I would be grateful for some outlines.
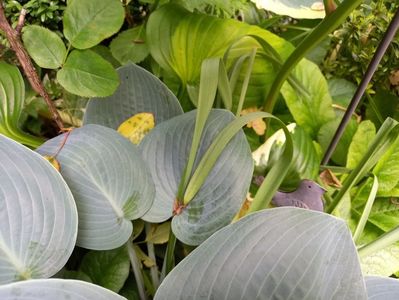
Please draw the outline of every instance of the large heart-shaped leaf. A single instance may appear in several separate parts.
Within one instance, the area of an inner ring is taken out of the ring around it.
[[[298,19],[321,19],[325,17],[325,13],[324,8],[323,1],[311,0],[252,0],[252,2],[255,2],[258,7],[271,11],[277,14],[290,16],[290,17]]]
[[[166,72],[169,78],[174,77],[183,84],[183,88],[195,88],[199,82],[201,66],[204,59],[211,57],[222,57],[230,47],[227,64],[230,69],[237,59],[252,52],[254,48],[258,49],[245,99],[244,107],[262,106],[267,94],[276,75],[278,67],[276,61],[282,63],[290,54],[294,48],[291,44],[266,30],[240,22],[191,13],[174,4],[167,4],[150,15],[147,27],[147,41],[150,47],[151,55]],[[298,124],[308,131],[314,138],[321,125],[329,121],[335,117],[327,83],[321,72],[316,65],[304,59],[295,69],[289,81],[282,87],[282,93],[292,114]],[[239,74],[238,81],[234,89],[233,107],[236,107],[241,93],[241,89],[246,76],[246,65],[244,64]],[[270,51],[266,51],[260,43],[249,35],[264,41],[269,47],[273,49],[277,57],[270,57]]]
[[[79,215],[79,228],[77,245],[94,250],[105,250],[117,248],[126,242],[132,233],[132,220],[141,217],[151,206],[154,196],[154,187],[149,173],[136,146],[132,144],[113,130],[99,125],[88,125],[72,131],[68,137],[64,134],[49,140],[38,149],[39,154],[52,156],[57,152],[63,141],[67,138],[66,142],[56,157],[61,166],[61,173],[71,189],[77,204]]]
[[[239,209],[248,190],[253,169],[253,165],[249,146],[244,134],[241,130],[225,148],[205,182],[197,194],[189,203],[182,213],[174,217],[172,223],[172,229],[178,239],[188,244],[196,245],[202,242],[214,232],[229,223]],[[156,187],[156,197],[153,205],[143,219],[150,222],[162,222],[171,217],[179,183],[189,155],[195,123],[196,111],[192,111],[164,122],[151,131],[143,140],[140,145],[143,156],[149,167]],[[225,110],[212,110],[205,126],[196,159],[195,167],[217,134],[230,122],[234,119],[233,115]]]
[[[399,299],[399,281],[396,279],[384,277],[372,276],[365,276],[365,282],[367,290],[368,298],[370,300],[394,300]]]
[[[36,147],[40,145],[42,141],[21,131],[19,128],[19,121],[24,103],[25,99],[25,87],[23,79],[17,67],[8,64],[4,62],[0,62],[0,133],[29,146]]]
[[[21,300],[43,300],[66,299],[93,300],[91,299],[102,300],[121,300],[125,298],[111,291],[96,285],[87,282],[76,280],[54,279],[42,279],[38,280],[32,280],[19,282],[6,285],[0,287],[0,298],[3,300],[12,300],[16,299]]]
[[[102,58],[100,55],[90,50],[75,50],[71,52],[62,68],[57,73],[57,79],[62,86],[68,91],[74,94],[85,97],[104,97],[113,94],[119,84],[119,78],[111,63]]]
[[[101,42],[104,39],[109,37],[118,31],[122,25],[124,20],[124,10],[120,1],[118,0],[103,0],[99,1],[91,0],[81,0],[77,1],[68,1],[67,9],[65,11],[63,20],[64,30],[64,35],[72,45],[74,47],[78,49],[85,49],[90,48]]]
[[[252,214],[235,223],[220,230],[202,244],[172,270],[159,287],[154,299],[197,299],[201,298],[214,299],[366,299],[366,293],[355,246],[350,233],[344,221],[326,214],[297,208],[288,207],[265,210]]]
[[[89,101],[84,118],[84,124],[98,124],[112,128],[117,129],[120,124],[130,117],[138,113],[145,112],[149,112],[154,114],[156,124],[183,113],[179,102],[172,92],[156,77],[144,69],[134,64],[130,64],[118,69],[119,76],[121,80],[121,84],[113,95],[107,98],[94,98]]]
[[[44,278],[52,276],[62,268],[67,261],[74,248],[77,235],[78,220],[76,206],[71,193],[65,182],[57,171],[44,159],[36,153],[10,139],[0,135],[0,268],[0,284],[30,278]]]

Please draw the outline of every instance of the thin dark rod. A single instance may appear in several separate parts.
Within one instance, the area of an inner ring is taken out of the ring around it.
[[[328,147],[321,163],[321,165],[326,165],[330,159],[345,129],[360,101],[381,60],[394,37],[399,27],[399,8],[398,8],[385,34],[374,55],[362,80],[356,91],[337,129],[333,138]]]

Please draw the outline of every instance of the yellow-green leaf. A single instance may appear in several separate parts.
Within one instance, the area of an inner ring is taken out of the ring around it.
[[[149,232],[146,238],[146,242],[150,242],[154,244],[163,244],[168,242],[171,225],[171,223],[169,222],[164,222],[166,223],[158,224],[152,224]]]

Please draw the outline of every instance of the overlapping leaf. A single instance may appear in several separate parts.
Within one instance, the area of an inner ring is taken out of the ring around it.
[[[78,1],[68,1],[67,9],[65,11],[63,20],[64,30],[64,35],[72,45],[74,47],[78,49],[85,49],[93,47],[104,39],[109,37],[118,31],[122,25],[124,20],[124,10],[120,1],[116,0],[103,0],[99,1],[87,0],[80,0]]]
[[[133,64],[130,64],[118,69],[119,76],[121,80],[121,84],[112,96],[105,98],[94,98],[89,101],[84,118],[84,124],[98,124],[112,128],[117,129],[121,123],[138,113],[145,112],[154,113],[156,125],[163,121],[171,118],[183,112],[177,99],[169,89],[156,77],[144,69]]]
[[[259,8],[262,8],[280,15],[287,15],[294,18],[299,19],[320,19],[324,18],[325,14],[324,8],[323,1],[307,0],[253,0]]]
[[[225,148],[202,187],[181,214],[174,217],[172,223],[172,230],[179,239],[186,243],[195,245],[200,243],[220,228],[228,224],[239,209],[244,199],[248,189],[253,169],[253,165],[249,146],[243,133],[239,132]],[[195,121],[196,111],[193,111],[174,118],[161,124],[151,131],[143,140],[140,145],[143,156],[149,166],[156,188],[156,197],[153,205],[149,211],[144,217],[145,221],[156,222],[161,222],[171,217],[174,203],[180,180],[188,159]],[[233,116],[230,112],[223,110],[212,110],[205,127],[196,160],[194,169],[214,138],[227,124],[233,120]]]
[[[71,132],[57,158],[61,166],[61,173],[71,189],[76,201],[79,213],[79,228],[77,245],[94,250],[105,250],[117,248],[126,242],[132,233],[132,220],[141,217],[151,206],[154,196],[154,187],[149,173],[136,147],[112,129],[97,125],[88,125]],[[48,141],[38,149],[39,154],[51,156],[55,154],[66,137],[65,134]]]
[[[0,62],[0,133],[29,146],[37,147],[41,144],[41,140],[22,132],[19,127],[19,121],[22,111],[25,99],[25,87],[23,79],[17,67],[8,64],[4,62]]]
[[[91,299],[102,300],[120,300],[127,299],[111,291],[96,285],[87,282],[75,280],[55,279],[42,279],[38,280],[31,280],[14,283],[2,286],[0,286],[0,298],[3,300],[12,300],[16,299],[21,300],[43,300],[66,299],[93,300]]]
[[[44,278],[52,276],[63,267],[74,249],[77,233],[78,220],[76,206],[71,193],[65,182],[57,171],[44,159],[39,155],[12,140],[0,135],[0,270],[0,284],[30,278]]]
[[[395,300],[399,298],[399,281],[396,279],[384,277],[372,276],[365,276],[365,282],[366,286],[369,300]]]
[[[266,210],[252,214],[235,223],[220,230],[201,245],[172,270],[159,287],[155,299],[183,299],[187,298],[232,299],[366,299],[366,292],[355,247],[352,240],[351,235],[343,221],[326,214],[297,208],[278,208]]]

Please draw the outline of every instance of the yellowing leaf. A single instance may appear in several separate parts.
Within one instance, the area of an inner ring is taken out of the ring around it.
[[[157,224],[151,224],[151,229],[148,234],[146,238],[146,242],[150,242],[154,244],[163,244],[168,242],[171,224],[170,222],[166,222],[159,225]]]
[[[133,144],[138,144],[150,130],[154,128],[155,122],[153,114],[149,113],[138,113],[125,121],[120,125],[117,131],[122,135],[130,140]]]
[[[253,128],[253,129],[257,135],[261,135],[260,136],[265,134],[266,127],[266,123],[261,118],[250,122],[247,125],[248,128]],[[249,113],[254,112],[261,111],[257,108],[255,107],[251,107],[241,111],[241,115],[245,115]]]
[[[143,252],[140,247],[134,244],[133,247],[139,260],[148,268],[150,268],[155,265],[155,262],[148,256]]]
[[[58,171],[60,171],[60,167],[61,168],[59,163],[54,156],[50,156],[46,155],[42,157],[45,157],[43,158],[50,162],[51,165]]]

